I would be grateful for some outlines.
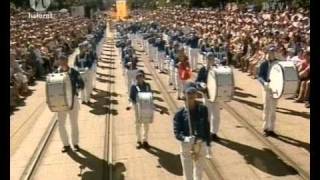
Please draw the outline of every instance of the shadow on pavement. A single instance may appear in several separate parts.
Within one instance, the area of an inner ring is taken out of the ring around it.
[[[161,114],[165,114],[170,115],[168,108],[165,107],[154,103],[155,109],[155,110]]]
[[[26,93],[22,95],[22,98],[18,98],[20,99],[16,100],[16,103],[14,107],[10,108],[10,116],[14,114],[14,112],[18,111],[20,110],[19,106],[20,107],[26,106],[25,100],[32,95],[35,90],[32,89],[30,90]]]
[[[118,104],[118,101],[114,99],[110,101],[109,98],[110,94],[112,96],[117,96],[117,94],[115,93],[111,93],[106,91],[98,90],[96,95],[92,95],[91,98],[96,100],[96,102],[92,103],[89,106],[93,109],[89,112],[98,115],[104,115],[108,113],[111,113],[112,115],[116,115],[118,114],[117,110],[113,109],[109,109],[108,106],[111,104]]]
[[[276,134],[278,135],[272,138],[274,138],[286,143],[289,144],[299,147],[301,147],[305,149],[310,152],[310,144],[308,143],[297,140],[290,137],[284,136],[285,135]]]
[[[103,69],[116,69],[116,68],[108,66],[104,66],[98,65],[96,66]]]
[[[161,94],[161,92],[156,90],[152,90],[152,93],[159,94]]]
[[[126,166],[122,163],[117,163],[114,165],[110,165],[104,160],[99,158],[87,151],[82,149],[80,149],[79,153],[85,157],[82,157],[76,153],[70,150],[67,154],[75,161],[80,164],[79,168],[79,172],[78,176],[83,180],[89,180],[104,179],[108,179],[109,174],[108,173],[109,166],[112,166],[113,172],[113,177],[117,179],[117,180],[121,180],[125,179],[123,174],[126,170]],[[86,172],[82,173],[83,169],[86,169]]]
[[[277,107],[277,112],[284,114],[292,115],[294,116],[298,116],[309,119],[310,118],[310,114],[306,112],[301,112],[297,111],[284,108]],[[241,103],[243,103],[260,110],[263,110],[263,105],[258,103],[253,102],[244,100],[238,98],[234,98],[232,99]]]
[[[257,96],[247,93],[236,91],[235,92],[234,96],[242,97],[245,98],[250,97],[257,98]]]
[[[263,148],[262,150],[260,149],[236,142],[226,139],[221,138],[217,143],[235,151],[236,151],[243,156],[247,163],[251,165],[264,172],[273,176],[283,176],[294,175],[298,174],[296,170],[292,167],[284,162],[273,152],[269,149]]]
[[[153,96],[153,99],[159,101],[160,102],[164,102],[164,100],[160,97]]]
[[[114,78],[116,76],[112,75],[99,73],[95,73],[98,75],[104,77],[109,77]]]
[[[110,64],[115,64],[115,62],[114,61],[110,61],[112,59],[108,59],[109,61],[101,60],[97,63],[101,63]]]
[[[101,77],[97,77],[96,80],[102,83],[110,83],[114,84],[116,82],[111,80],[100,78]]]
[[[158,159],[160,167],[164,168],[165,169],[169,172],[176,175],[181,176],[183,175],[182,168],[182,166],[179,154],[175,155],[171,153],[164,151],[156,147],[150,145],[150,149],[146,149],[146,151],[158,157],[160,159]]]

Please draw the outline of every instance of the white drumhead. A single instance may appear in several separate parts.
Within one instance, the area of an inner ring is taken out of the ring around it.
[[[231,68],[227,66],[218,66],[209,71],[207,82],[207,86],[209,95],[211,101],[215,102],[216,101],[230,101],[233,95],[234,85],[233,72]]]
[[[272,65],[269,73],[270,84],[269,85],[271,89],[273,94],[273,98],[280,98],[283,92],[284,86],[284,73],[283,69],[279,63],[276,63]]]
[[[147,123],[151,123],[153,120],[153,101],[152,93],[150,92],[139,92],[138,95],[138,107],[139,117],[140,121]]]

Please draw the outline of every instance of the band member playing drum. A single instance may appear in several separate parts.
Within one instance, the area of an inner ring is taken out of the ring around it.
[[[190,84],[185,87],[184,92],[186,97],[185,106],[175,114],[174,119],[174,132],[176,139],[181,142],[181,154],[180,156],[182,164],[184,176],[184,180],[201,180],[203,171],[203,166],[202,164],[205,157],[210,158],[211,156],[210,142],[211,142],[210,134],[210,130],[208,118],[208,111],[207,107],[196,101],[198,95],[197,90],[194,83]]]
[[[269,72],[272,64],[276,59],[275,60],[275,55],[276,47],[271,45],[268,49],[267,59],[260,65],[260,71],[259,69],[258,79],[261,84],[262,84],[263,88],[262,95],[263,93],[263,104],[264,102],[263,109],[263,115],[262,115],[264,123],[263,122],[263,127],[264,135],[267,136],[275,136],[274,129],[276,117],[276,113],[277,99],[272,98],[272,92],[269,86],[270,81],[269,76]]]
[[[90,102],[90,96],[92,88],[92,81],[91,76],[90,69],[92,65],[93,60],[91,59],[94,58],[90,56],[88,47],[88,43],[86,41],[82,43],[79,46],[80,53],[76,56],[75,60],[74,65],[79,72],[84,73],[83,78],[86,78],[85,88],[81,91],[82,103],[85,104],[89,104]]]
[[[205,93],[205,98],[206,105],[208,109],[209,113],[210,125],[211,126],[210,128],[211,136],[212,140],[218,140],[219,138],[217,135],[219,129],[220,121],[220,104],[218,101],[214,102],[209,101],[208,98],[209,95],[206,90]],[[208,74],[210,70],[215,64],[215,58],[213,53],[211,52],[209,52],[206,56],[207,62],[207,66],[203,66],[200,70],[197,77],[196,81],[203,89],[207,89],[207,84]]]
[[[136,75],[136,84],[133,84],[130,89],[130,99],[133,104],[135,112],[136,124],[137,145],[136,148],[139,149],[143,147],[145,148],[149,148],[148,139],[149,124],[150,122],[145,121],[138,116],[139,111],[143,111],[140,109],[138,109],[138,105],[137,98],[139,93],[144,92],[152,92],[150,84],[144,81],[144,73],[143,71],[139,71]],[[143,127],[143,134],[142,131],[142,125]],[[129,106],[128,110],[130,108]]]
[[[84,89],[84,83],[78,71],[68,66],[68,58],[66,55],[62,54],[60,57],[59,66],[55,73],[69,72],[68,73],[71,81],[72,89],[73,105],[71,110],[58,112],[58,125],[60,137],[62,141],[64,148],[63,146],[62,152],[66,152],[70,150],[70,146],[68,140],[68,136],[67,131],[65,126],[66,122],[66,118],[67,114],[69,114],[71,127],[71,140],[74,148],[77,152],[79,149],[79,145],[78,147],[79,139],[78,114],[79,108],[80,107],[79,102],[77,96],[78,96],[77,89]]]

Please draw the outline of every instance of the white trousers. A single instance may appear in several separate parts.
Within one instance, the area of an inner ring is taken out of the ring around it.
[[[157,49],[157,60],[159,67],[160,71],[164,72],[162,71],[164,71],[164,66],[165,56],[165,52],[163,51],[158,51]]]
[[[92,72],[93,71],[89,70],[86,79],[87,77],[87,80],[84,85],[84,89],[80,90],[81,98],[82,102],[86,102],[87,103],[90,99],[90,95],[92,91]]]
[[[273,98],[271,89],[267,88],[263,88],[262,93],[264,107],[263,108],[263,113],[262,117],[264,122],[263,125],[263,129],[266,130],[273,131],[275,126],[276,114],[276,109],[278,100]]]
[[[121,60],[122,54],[122,48],[120,46],[118,49],[117,47],[118,54],[120,61],[121,64],[122,62],[122,58]]]
[[[92,66],[92,71],[91,76],[92,80],[91,93],[94,87],[95,89],[96,87],[96,75],[97,65],[95,62]]]
[[[135,122],[136,126],[136,130],[137,142],[147,142],[148,140],[149,124],[150,123],[141,123],[138,118],[138,110],[137,105],[134,105],[135,115],[136,120]],[[143,130],[142,132],[142,128],[143,126]]]
[[[183,93],[183,91],[186,85],[187,81],[185,80],[181,80],[179,77],[178,82],[178,98],[179,96],[180,98]]]
[[[144,42],[143,46],[144,45],[143,47],[146,54],[148,53],[148,45],[149,47],[148,42],[147,40],[142,41]]]
[[[199,49],[197,48],[189,48],[189,57],[191,65],[192,70],[197,70],[198,58]]]
[[[214,134],[217,134],[219,129],[220,123],[220,103],[218,102],[212,102],[205,98],[205,103],[208,109],[208,113],[210,122],[210,132]]]
[[[79,142],[79,135],[78,118],[78,114],[80,107],[79,101],[77,97],[74,97],[74,105],[72,110],[60,112],[57,112],[58,120],[58,128],[60,137],[64,147],[69,145],[69,140],[67,131],[66,126],[66,118],[69,113],[70,124],[71,128],[71,141],[73,145],[77,145]]]
[[[174,89],[176,89],[178,86],[178,72],[177,68],[176,68],[173,60],[170,60],[169,67],[169,84],[172,83]]]
[[[198,152],[198,159],[195,161],[194,162],[191,156],[191,147],[192,147],[190,143],[181,142],[181,147],[180,145],[181,152],[180,156],[182,164],[183,172],[184,176],[184,180],[200,180],[202,179],[203,169],[203,163],[205,159],[206,153],[206,145],[204,142],[198,143],[195,146],[195,152]]]
[[[153,47],[152,48],[152,57],[154,64],[155,67],[159,67],[158,52],[157,48]]]

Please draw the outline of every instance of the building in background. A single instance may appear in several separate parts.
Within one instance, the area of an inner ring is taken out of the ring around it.
[[[116,3],[116,12],[117,20],[125,20],[128,16],[129,11],[128,13],[128,11],[127,0],[117,0]]]

